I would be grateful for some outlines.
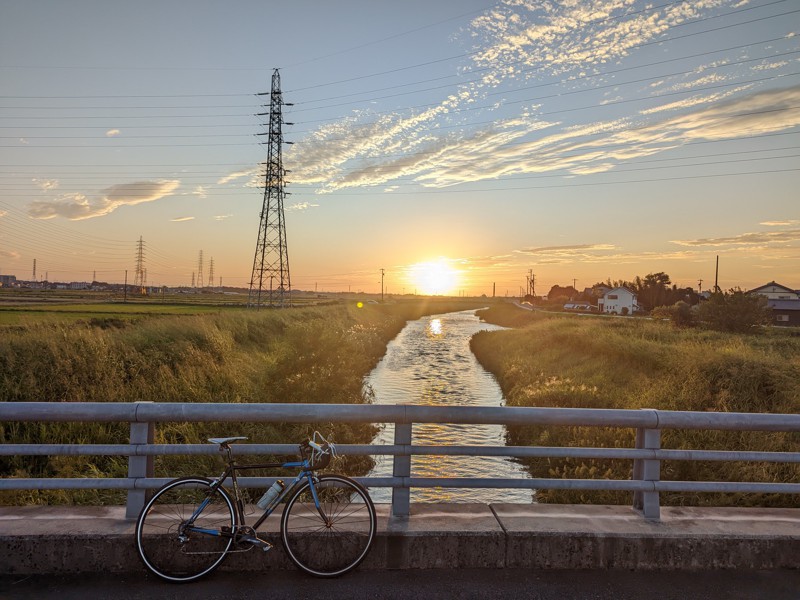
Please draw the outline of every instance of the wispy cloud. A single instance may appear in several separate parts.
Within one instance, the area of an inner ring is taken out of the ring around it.
[[[612,171],[620,164],[702,140],[713,141],[781,131],[800,125],[800,87],[762,92],[753,84],[743,83],[732,88],[709,90],[737,79],[721,68],[734,59],[721,58],[674,76],[660,76],[656,87],[640,84],[647,92],[620,93],[615,86],[595,99],[598,104],[612,105],[630,100],[631,94],[648,102],[631,116],[585,122],[575,121],[568,127],[550,115],[561,113],[562,100],[509,102],[501,95],[523,87],[528,79],[539,85],[543,77],[561,77],[562,89],[571,91],[570,83],[600,73],[605,64],[623,59],[637,47],[661,39],[674,28],[729,4],[729,0],[706,0],[644,7],[632,0],[505,0],[472,21],[466,32],[477,50],[469,55],[471,64],[463,68],[463,74],[482,74],[459,85],[437,103],[413,111],[374,114],[368,110],[354,111],[351,115],[320,126],[285,152],[294,183],[317,185],[317,194],[376,185],[393,192],[399,179],[429,187],[441,187],[508,177],[562,172],[565,176],[583,176]],[[499,93],[498,101],[477,107]],[[674,99],[676,94],[693,94],[687,98]]]
[[[759,224],[763,226],[778,227],[789,226],[800,225],[800,220],[784,220],[782,221],[768,221],[762,222]]]
[[[220,178],[216,183],[220,185],[226,184],[241,178],[248,178],[253,176],[258,172],[258,168],[249,168],[247,169],[243,169],[232,172]]]
[[[286,210],[295,211],[302,211],[317,207],[320,205],[307,202],[302,202],[300,203],[296,203],[290,206],[286,207]]]
[[[793,229],[793,230],[758,232],[753,232],[745,233],[735,236],[716,238],[704,238],[693,240],[671,240],[672,243],[684,246],[694,246],[698,247],[707,246],[713,247],[732,246],[749,246],[780,243],[787,243],[800,241],[800,229]]]
[[[59,188],[59,181],[52,179],[42,180],[34,178],[32,181],[36,186],[45,191],[50,191]]]
[[[223,215],[216,215],[212,218],[217,221],[223,221],[233,216],[232,214],[225,214]]]
[[[544,254],[566,254],[583,253],[590,250],[596,251],[600,250],[605,251],[610,251],[616,248],[613,244],[581,244],[579,245],[554,246],[526,248],[517,251],[518,253],[531,255]]]
[[[185,216],[181,217],[178,217],[171,219],[171,222],[182,222],[194,220],[196,218],[193,216]]]
[[[114,137],[120,135],[121,131],[118,129],[111,129],[107,131],[106,130],[105,135],[108,137]]]
[[[203,186],[201,185],[197,185],[193,191],[190,193],[201,198],[207,198],[208,194],[208,193],[207,189]]]
[[[12,259],[17,259],[21,257],[20,253],[15,251],[0,249],[0,257]]]
[[[38,219],[49,219],[57,217],[62,217],[72,220],[81,220],[103,216],[111,213],[123,206],[131,206],[157,200],[174,193],[180,185],[180,180],[162,180],[158,181],[142,181],[112,186],[103,190],[94,198],[81,193],[65,195],[55,200],[47,201],[37,201],[30,204],[28,212],[31,217]]]

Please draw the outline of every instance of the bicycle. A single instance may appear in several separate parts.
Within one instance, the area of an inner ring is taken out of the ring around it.
[[[190,582],[209,574],[221,564],[228,554],[259,548],[265,552],[273,546],[256,532],[260,525],[285,501],[280,523],[280,536],[287,555],[298,568],[317,577],[336,577],[355,569],[364,559],[373,545],[377,521],[374,505],[366,489],[348,477],[334,474],[316,475],[316,471],[325,468],[336,455],[335,446],[317,433],[299,446],[301,461],[260,464],[236,464],[229,445],[246,437],[209,438],[210,443],[218,444],[227,457],[227,464],[222,474],[214,480],[203,477],[184,477],[173,480],[158,490],[142,509],[136,524],[136,541],[139,554],[147,569],[162,579],[172,582]],[[246,525],[245,504],[237,482],[237,472],[277,467],[296,468],[299,472],[293,481],[284,486],[282,481],[276,481],[257,505],[265,511],[252,526]],[[228,478],[231,482],[232,494],[222,485]]]

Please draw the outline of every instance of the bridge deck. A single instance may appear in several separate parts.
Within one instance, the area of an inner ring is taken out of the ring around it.
[[[378,541],[361,569],[500,568],[570,569],[790,569],[800,569],[800,509],[664,507],[659,522],[646,521],[628,506],[475,504],[413,504],[410,518],[390,518],[388,505],[379,505]],[[108,573],[144,573],[133,542],[134,522],[124,519],[125,507],[0,507],[0,574],[103,572]],[[231,555],[222,568],[237,571],[292,568],[280,547],[277,534],[278,518],[267,520],[267,537],[277,545],[270,553],[252,552]]]

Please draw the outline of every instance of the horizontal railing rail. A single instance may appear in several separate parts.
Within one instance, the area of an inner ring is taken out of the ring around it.
[[[116,489],[128,491],[127,516],[135,518],[149,493],[171,479],[154,477],[153,458],[158,455],[218,455],[218,448],[210,444],[154,444],[155,423],[171,422],[323,422],[394,423],[396,443],[389,445],[337,445],[340,454],[394,457],[392,476],[356,478],[369,487],[392,487],[392,513],[397,516],[409,515],[411,488],[473,488],[614,490],[634,492],[634,504],[647,519],[659,519],[659,492],[735,492],[800,494],[800,483],[679,481],[660,481],[660,463],[667,460],[706,461],[753,461],[775,463],[800,463],[800,453],[726,450],[661,449],[660,431],[670,429],[800,432],[800,414],[681,412],[650,409],[634,410],[497,407],[435,407],[415,405],[241,404],[209,403],[0,403],[0,421],[79,422],[130,422],[129,444],[0,444],[0,455],[55,456],[88,455],[129,457],[128,478],[1,478],[0,490],[89,489]],[[636,430],[636,448],[531,447],[521,446],[449,446],[415,445],[410,442],[414,423],[485,424],[631,428]],[[633,460],[633,478],[629,480],[589,479],[427,478],[411,476],[410,457],[421,455],[456,456],[501,456],[521,458],[572,458]],[[296,455],[298,444],[234,444],[235,455]],[[240,477],[242,487],[267,487],[274,481],[274,477]]]

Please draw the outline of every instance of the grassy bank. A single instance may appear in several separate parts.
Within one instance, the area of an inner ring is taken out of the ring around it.
[[[495,332],[483,332],[474,337],[471,346],[481,363],[495,375],[510,406],[575,407],[706,411],[800,413],[800,338],[785,330],[767,330],[757,335],[737,335],[706,331],[676,329],[667,323],[636,319],[553,316],[523,311],[512,306],[499,306],[480,313],[483,319],[517,329]],[[756,463],[708,463],[671,461],[662,463],[662,480],[683,480],[800,482],[797,466]],[[800,451],[800,438],[797,434],[687,431],[663,431],[663,448]],[[509,442],[516,445],[620,447],[633,447],[634,431],[587,428],[559,428],[517,427],[509,430]],[[570,460],[531,460],[526,463],[535,477],[593,478],[630,478],[632,461]],[[734,504],[789,505],[797,499],[779,495],[755,498],[749,495],[664,494],[664,504]],[[554,491],[541,491],[540,500],[558,502],[630,503],[630,493]]]
[[[363,389],[363,379],[384,355],[386,345],[410,319],[435,313],[481,306],[475,302],[434,300],[364,305],[359,308],[355,302],[312,308],[252,311],[232,309],[197,315],[138,315],[132,319],[89,319],[81,322],[60,321],[2,328],[0,339],[0,400],[7,402],[45,401],[58,402],[90,401],[95,402],[216,402],[357,403],[370,402]],[[159,425],[156,443],[201,443],[211,435],[246,435],[252,443],[285,443],[301,439],[315,428],[332,432],[339,443],[368,443],[375,432],[372,425],[290,424],[176,424]],[[117,457],[1,457],[0,477],[125,477],[128,460]],[[49,424],[0,422],[0,443],[127,443],[128,424]],[[0,494],[0,503],[104,503],[121,501],[118,492],[87,491],[7,492]],[[158,476],[217,472],[217,460],[199,457],[163,457],[156,460]],[[342,467],[352,473],[362,472],[370,466],[364,459],[348,459]]]

